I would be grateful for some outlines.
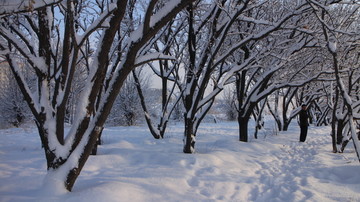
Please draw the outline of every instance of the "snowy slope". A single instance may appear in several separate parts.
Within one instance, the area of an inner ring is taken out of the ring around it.
[[[43,188],[42,184],[46,174],[46,164],[37,133],[35,128],[0,130],[0,201],[129,201],[133,202],[142,201],[360,201],[360,164],[357,160],[353,149],[350,145],[343,154],[331,154],[331,139],[328,127],[310,127],[306,143],[298,143],[299,128],[294,124],[288,132],[282,132],[278,135],[273,135],[270,129],[266,131],[261,131],[257,140],[251,138],[249,143],[238,142],[238,134],[237,123],[203,124],[199,129],[196,146],[196,154],[182,154],[182,144],[183,125],[171,125],[164,140],[154,140],[145,127],[121,127],[105,128],[103,137],[104,143],[98,150],[100,155],[90,157],[75,185],[72,193],[65,193],[56,188]]]

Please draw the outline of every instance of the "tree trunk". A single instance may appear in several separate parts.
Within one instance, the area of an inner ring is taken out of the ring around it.
[[[258,130],[262,128],[264,125],[264,121],[262,116],[263,112],[264,109],[267,102],[267,98],[266,97],[262,104],[260,101],[261,107],[262,108],[260,108],[257,116],[255,120],[256,120],[255,129],[254,138],[256,139],[258,138],[257,133],[258,135]]]
[[[74,185],[76,180],[90,155],[96,142],[98,139],[102,131],[103,127],[99,127],[95,126],[94,127],[88,130],[90,134],[85,146],[84,149],[79,156],[75,153],[77,152],[72,152],[71,154],[66,161],[62,166],[58,168],[59,170],[64,169],[66,169],[67,173],[66,172],[65,188],[70,191],[71,191]],[[73,167],[70,170],[69,167]]]
[[[192,119],[185,116],[185,128],[184,141],[184,145],[183,152],[186,153],[194,153],[195,149],[195,135],[193,129],[193,123]]]
[[[290,120],[286,118],[284,118],[283,123],[284,121],[283,126],[282,130],[284,131],[287,131],[290,124]]]
[[[338,119],[337,122],[336,138],[336,142],[338,145],[342,143],[343,136],[343,132],[345,124],[345,120],[341,119]]]
[[[144,94],[143,93],[141,88],[141,84],[140,80],[137,75],[135,71],[136,70],[132,70],[132,74],[134,79],[137,91],[140,98],[140,102],[143,109],[145,115],[145,119],[151,134],[152,134],[155,139],[160,139],[160,137],[162,138],[159,133],[154,127],[146,105],[145,98]]]
[[[340,151],[338,152],[342,153],[347,145],[349,141],[350,140],[346,140],[342,142]]]
[[[335,126],[336,128],[336,122],[335,124],[336,120],[334,116],[332,122],[332,128],[331,133],[332,143],[333,153],[337,153],[336,138],[336,131]]]
[[[186,111],[184,119],[185,126],[184,137],[184,144],[183,153],[193,153],[195,150],[195,140],[193,116],[194,115],[192,111],[196,109],[193,108],[193,97],[192,95],[195,91],[196,86],[194,70],[195,70],[196,52],[195,47],[196,49],[196,36],[194,32],[193,21],[193,10],[192,3],[190,3],[187,8],[188,14],[189,29],[188,40],[189,62],[189,66],[187,74],[186,83],[186,88],[190,88],[185,97],[185,109]]]
[[[103,129],[105,128],[103,127],[102,127],[100,132],[99,135],[99,136],[92,150],[91,155],[96,155],[97,153],[98,144],[99,145],[103,144],[102,143],[101,138]]]
[[[335,103],[333,105],[332,119],[331,126],[331,130],[332,128],[331,132],[332,142],[333,152],[335,153],[337,152],[336,139],[336,120],[337,122],[336,113],[337,109],[336,109],[338,102],[339,96],[339,92],[338,88],[336,88],[335,93]]]
[[[52,178],[51,183],[63,183],[62,185],[67,189],[65,190],[71,191],[77,178],[79,175],[86,161],[93,150],[94,146],[96,143],[102,130],[98,127],[93,128],[90,134],[83,151],[79,155],[75,152],[70,151],[68,156],[59,156],[55,154],[56,150],[50,147],[47,137],[54,136],[53,134],[49,134],[48,131],[52,131],[45,127],[44,128],[45,119],[44,123],[39,123],[39,121],[36,122],[40,137],[44,148],[47,165],[47,170],[52,170],[58,172],[49,172],[48,175]]]
[[[238,116],[239,133],[239,141],[246,142],[248,142],[248,123],[249,119],[248,117]]]
[[[47,169],[55,169],[62,165],[65,161],[65,159],[58,159],[57,160],[56,155],[52,149],[50,149],[49,144],[48,138],[46,138],[50,136],[49,135],[47,131],[49,131],[49,130],[45,128],[43,123],[39,123],[38,121],[35,121],[41,140],[42,146],[44,150],[47,164]]]

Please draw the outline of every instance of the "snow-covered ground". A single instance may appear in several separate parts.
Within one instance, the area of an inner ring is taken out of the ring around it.
[[[298,143],[299,129],[296,125],[292,125],[289,131],[274,135],[271,129],[260,131],[259,139],[253,139],[248,143],[238,142],[238,123],[232,122],[213,124],[203,124],[198,132],[195,154],[182,154],[182,140],[183,124],[171,125],[164,140],[154,140],[145,127],[121,127],[105,128],[103,136],[104,144],[98,148],[99,155],[90,157],[75,185],[72,193],[63,193],[42,186],[46,173],[46,164],[38,135],[35,128],[0,130],[0,201],[72,201],[76,202],[101,201],[129,201],[133,202],[142,201],[284,201],[360,201],[360,165],[350,143],[344,154],[335,154],[331,152],[331,140],[328,127],[310,127],[306,143]]]

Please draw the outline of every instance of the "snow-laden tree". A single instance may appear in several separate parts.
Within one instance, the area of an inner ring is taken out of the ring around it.
[[[183,81],[179,82],[179,88],[183,94],[183,100],[185,111],[184,153],[194,153],[195,138],[198,126],[212,105],[215,97],[226,85],[232,81],[233,76],[238,76],[237,82],[246,82],[242,84],[237,83],[240,100],[238,109],[240,113],[238,117],[241,136],[240,140],[247,141],[247,126],[250,116],[263,98],[270,94],[276,89],[286,86],[277,83],[271,90],[267,87],[267,83],[277,71],[285,68],[286,60],[294,53],[298,52],[303,46],[307,46],[312,41],[308,37],[307,30],[299,26],[299,21],[306,19],[300,16],[311,8],[306,1],[298,1],[298,5],[290,1],[286,2],[260,1],[223,1],[207,5],[208,2],[200,3],[188,8],[188,52],[184,59],[185,77]],[[244,90],[255,85],[253,93]],[[293,85],[301,86],[301,82]],[[248,97],[247,102],[243,96]],[[280,10],[278,5],[282,6]],[[273,32],[274,36],[270,37]],[[251,96],[247,96],[249,92]],[[257,80],[247,79],[252,78]]]
[[[226,53],[227,38],[231,35],[230,29],[234,24],[235,20],[246,10],[250,1],[211,1],[209,2],[202,2],[192,5],[187,8],[188,13],[187,42],[187,52],[182,60],[184,62],[185,76],[183,80],[177,82],[179,88],[182,93],[182,99],[185,111],[184,116],[184,147],[183,151],[186,153],[193,153],[195,150],[195,138],[199,125],[214,102],[215,97],[223,88],[224,84],[217,85],[223,76],[231,69],[231,65],[226,64],[226,58],[239,46],[231,47],[228,53]],[[213,92],[206,96],[206,90],[211,89],[210,84],[214,84],[212,88]]]
[[[331,78],[330,81],[325,81],[316,83],[317,88],[315,88],[313,92],[317,92],[317,89],[321,91],[320,96],[318,96],[313,100],[311,102],[311,109],[313,120],[314,118],[313,123],[315,126],[328,125],[330,124],[331,110],[332,106],[331,105],[331,97],[332,85],[331,85],[333,78]]]
[[[87,160],[109,114],[114,101],[129,73],[137,66],[165,56],[155,52],[148,54],[148,42],[174,17],[192,0],[177,0],[164,2],[156,0],[140,1],[133,6],[129,6],[129,1],[124,0],[110,1],[43,1],[39,3],[32,1],[11,1],[3,0],[1,6],[0,33],[0,46],[1,54],[5,56],[9,64],[26,101],[34,117],[44,149],[47,162],[48,174],[48,182],[65,188],[70,192],[75,182]],[[89,68],[84,87],[76,104],[76,116],[69,130],[66,134],[64,128],[66,109],[75,72],[81,59],[89,63]],[[36,78],[36,88],[31,89],[21,70],[19,60],[25,60],[27,65],[31,68]],[[136,24],[130,28],[126,17],[130,13],[140,16]],[[161,6],[157,7],[160,2]]]
[[[336,98],[333,107],[333,120],[332,127],[333,147],[334,153],[339,150],[334,146],[336,140],[346,139],[345,141],[352,139],[357,156],[360,162],[360,145],[356,130],[356,121],[359,117],[359,102],[358,97],[359,90],[358,86],[360,81],[359,64],[359,39],[360,27],[359,12],[360,6],[357,1],[351,2],[343,2],[343,4],[327,5],[329,4],[320,4],[315,1],[310,1],[310,3],[313,8],[319,23],[322,25],[323,36],[322,46],[326,48],[329,61],[331,61],[331,68],[333,68],[335,72],[336,84]],[[339,121],[337,132],[335,132],[335,119]]]
[[[295,87],[284,89],[280,89],[281,95],[281,100],[274,98],[276,103],[273,107],[269,106],[270,111],[278,124],[278,126],[286,130],[287,126],[293,118],[295,118],[299,110],[302,103],[306,103],[309,107],[311,122],[317,125],[328,124],[331,116],[332,109],[337,108],[338,112],[343,111],[342,102],[338,102],[333,106],[334,103],[332,98],[336,98],[333,88],[332,82],[336,79],[330,75],[327,79],[324,79],[320,82],[312,82],[301,88]],[[317,44],[310,50],[306,50],[307,54],[312,54],[316,55],[318,63],[309,68],[317,68],[320,70],[331,70],[332,63],[329,59],[329,55],[324,47],[322,25],[318,21],[314,11],[313,14],[307,16],[306,22],[302,21],[301,27],[306,28],[310,34],[317,39]],[[351,17],[353,11],[348,10],[354,2],[347,2],[348,6],[340,6],[333,1],[325,2],[313,2],[309,1],[310,5],[312,3],[320,7],[326,7],[333,6],[340,9],[335,9],[338,16],[337,19],[341,19],[340,21],[347,19],[347,24],[354,23],[354,17]],[[335,118],[338,128],[337,133],[341,134],[344,123],[344,113],[336,113]],[[307,57],[304,53],[297,58],[302,62],[304,56]],[[283,106],[279,111],[277,108],[279,103]],[[346,5],[346,2],[342,2],[340,5]],[[289,108],[291,103],[293,109]],[[274,97],[279,97],[276,93]]]
[[[301,104],[307,104],[311,122],[318,126],[324,124],[328,124],[329,118],[330,107],[328,102],[330,98],[328,94],[326,94],[326,90],[324,85],[315,85],[318,84],[325,84],[327,83],[326,79],[322,78],[323,81],[311,81],[307,84],[301,87],[296,86],[292,86],[280,89],[275,91],[271,97],[271,99],[267,101],[267,106],[277,125],[279,131],[287,131],[291,121],[295,119],[299,113],[301,109]]]
[[[145,64],[150,66],[154,74],[161,83],[161,108],[157,110],[159,111],[158,116],[154,117],[150,115],[149,105],[146,101],[143,91],[139,82],[136,82],[139,96],[141,100],[141,105],[144,111],[145,116],[145,120],[151,133],[155,139],[163,138],[169,121],[174,111],[176,113],[179,108],[178,104],[181,97],[176,85],[177,80],[180,79],[180,66],[183,64],[178,60],[160,60],[151,63]],[[172,56],[175,58],[182,58],[184,54],[184,50],[186,46],[183,40],[186,32],[182,31],[185,27],[186,14],[181,13],[168,24],[158,36],[152,45],[153,49],[166,55]],[[137,79],[137,74],[134,73],[135,82]]]
[[[236,73],[236,89],[239,130],[239,141],[248,141],[248,123],[252,115],[255,114],[257,124],[262,116],[256,115],[255,111],[261,111],[265,103],[261,101],[265,99],[275,91],[287,87],[299,87],[312,80],[320,76],[319,72],[308,70],[307,67],[316,62],[316,55],[306,54],[304,50],[308,48],[313,48],[316,43],[315,38],[307,28],[304,28],[304,23],[306,24],[310,6],[305,1],[295,1],[269,2],[263,3],[262,7],[257,7],[244,19],[240,19],[238,29],[239,34],[236,41],[242,41],[254,36],[254,33],[258,33],[257,38],[252,38],[243,45],[238,53],[231,58],[233,63],[241,65],[246,64],[244,68],[239,69]],[[250,59],[254,60],[249,64],[245,63]]]

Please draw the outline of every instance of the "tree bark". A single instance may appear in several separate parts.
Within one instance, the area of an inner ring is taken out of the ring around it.
[[[186,153],[194,153],[195,151],[195,135],[193,129],[193,122],[191,118],[188,118],[185,114],[185,128],[184,141],[184,145],[183,152]]]
[[[239,141],[246,142],[248,142],[248,123],[249,119],[248,117],[244,117],[240,116],[238,117],[239,133]]]
[[[339,97],[339,91],[337,87],[336,89],[335,100],[335,104],[334,102],[333,107],[332,119],[331,126],[331,132],[332,142],[333,152],[335,153],[337,152],[336,139],[337,139],[336,136],[336,125],[337,119],[336,117],[337,105]]]
[[[188,42],[189,60],[189,66],[187,74],[186,86],[191,89],[186,90],[187,92],[185,96],[185,109],[186,111],[184,119],[185,126],[184,137],[184,146],[183,153],[193,153],[195,150],[195,136],[193,128],[193,119],[194,115],[193,111],[195,110],[193,104],[193,95],[192,95],[195,91],[196,84],[194,70],[195,70],[196,42],[196,36],[194,32],[193,21],[193,6],[191,2],[187,8],[188,14],[189,14],[188,18],[189,26]]]

